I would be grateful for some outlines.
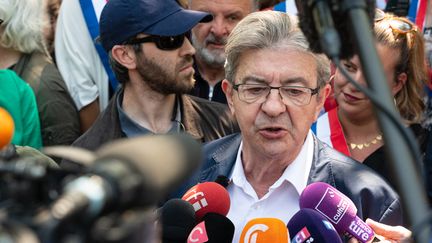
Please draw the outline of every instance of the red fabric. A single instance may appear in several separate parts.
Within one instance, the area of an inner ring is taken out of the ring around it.
[[[331,134],[330,139],[334,148],[340,152],[341,152],[348,156],[351,156],[347,143],[345,138],[344,133],[337,114],[337,109],[333,109],[328,112],[328,117]]]
[[[426,13],[427,5],[427,0],[420,0],[420,4],[418,10],[416,18],[416,24],[419,28],[421,32],[423,29],[424,22]]]

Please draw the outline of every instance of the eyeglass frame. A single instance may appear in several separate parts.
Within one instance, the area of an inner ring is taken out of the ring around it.
[[[405,34],[409,33],[413,31],[418,31],[418,29],[416,25],[406,20],[396,16],[392,16],[389,18],[387,18],[389,27],[392,29],[393,33],[396,32],[396,34]],[[376,23],[386,19],[386,14],[383,10],[379,9],[375,9],[375,13],[374,22]],[[399,22],[403,24],[405,24],[409,26],[409,28],[408,30],[404,30],[396,27],[392,22]],[[377,16],[377,12],[378,14],[380,16]]]
[[[292,103],[298,106],[304,106],[309,105],[311,100],[314,95],[318,94],[321,87],[319,86],[315,89],[307,87],[302,86],[288,85],[279,86],[277,87],[264,84],[248,84],[243,83],[239,84],[232,84],[234,90],[236,90],[238,94],[238,97],[240,100],[249,104],[257,103],[257,102],[260,98],[265,97],[259,104],[261,104],[265,102],[273,89],[277,89],[278,91],[279,96],[285,105],[290,105],[285,102],[289,101],[292,101]],[[267,94],[264,96],[256,98],[254,101],[248,101],[242,98],[240,94],[239,87],[243,85],[254,85],[258,87],[259,86],[269,88]],[[284,99],[281,92],[281,88],[299,88],[311,91],[306,93],[310,94],[308,101],[307,103],[301,104],[296,103],[293,99]]]
[[[150,42],[155,43],[156,47],[161,50],[168,51],[176,50],[180,48],[184,43],[185,39],[188,38],[188,33],[184,33],[179,35],[173,36],[166,36],[152,35],[144,37],[137,37],[129,40],[124,43],[126,45],[132,45],[137,44],[148,43]],[[170,47],[164,47],[161,41],[162,38],[176,38],[178,37],[182,38],[181,39],[177,45]]]

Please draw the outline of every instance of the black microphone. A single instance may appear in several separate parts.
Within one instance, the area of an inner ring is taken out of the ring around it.
[[[189,235],[187,239],[187,243],[231,243],[233,239],[235,227],[233,223],[226,217],[222,215],[215,213],[207,213],[203,218],[201,222],[193,228]]]
[[[50,212],[53,220],[61,221],[79,213],[84,217],[91,218],[96,216],[103,211],[127,209],[133,207],[144,207],[153,206],[170,191],[184,181],[198,166],[201,159],[201,145],[191,137],[185,134],[176,135],[153,135],[117,140],[102,147],[95,153],[97,158],[88,170],[88,174],[77,178],[67,184],[64,188],[63,195],[53,203]]]
[[[366,9],[370,18],[370,24],[373,25],[373,17],[375,13],[375,0],[358,1],[330,0],[296,0],[296,5],[298,10],[299,26],[310,44],[310,49],[316,53],[324,53],[331,58],[332,57],[338,56],[343,59],[348,58],[353,56],[356,50],[351,32],[351,30],[346,12],[347,8],[350,7],[362,8]],[[346,2],[349,2],[351,6],[347,6]]]
[[[217,176],[217,177],[214,182],[215,182],[224,187],[225,188],[227,188],[230,183],[230,179],[226,176],[224,175],[221,175]]]
[[[193,207],[190,203],[180,199],[171,199],[164,204],[159,210],[159,218],[161,222],[162,228],[162,243],[185,243],[190,233],[194,227],[196,222],[195,215],[195,211]]]

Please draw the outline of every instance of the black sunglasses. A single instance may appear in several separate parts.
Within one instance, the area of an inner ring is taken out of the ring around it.
[[[154,42],[159,49],[162,50],[174,50],[179,48],[183,45],[184,41],[184,40],[187,35],[186,33],[183,34],[175,36],[150,36],[139,38],[135,38],[128,41],[124,44],[139,44],[149,42]]]

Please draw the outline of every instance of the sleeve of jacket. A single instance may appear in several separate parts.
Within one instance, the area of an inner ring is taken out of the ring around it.
[[[402,207],[400,201],[397,199],[396,198],[384,212],[379,220],[379,222],[386,224],[393,225],[404,225],[402,211]]]

